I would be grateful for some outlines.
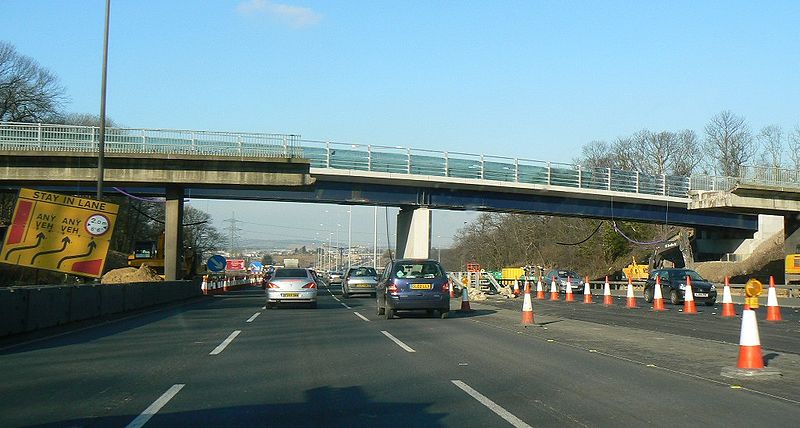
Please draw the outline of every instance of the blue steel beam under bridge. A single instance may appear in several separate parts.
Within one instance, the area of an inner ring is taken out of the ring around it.
[[[758,227],[758,216],[705,210],[688,210],[686,204],[664,202],[647,204],[613,199],[585,199],[552,195],[479,190],[452,189],[441,187],[416,187],[391,184],[360,183],[328,181],[317,178],[313,187],[289,190],[279,190],[200,188],[195,187],[187,188],[185,195],[192,198],[306,202],[354,205],[408,207],[427,207],[432,209],[463,210],[549,215],[616,220],[626,220],[694,227],[730,228],[745,231],[756,231]],[[132,193],[140,192],[153,193],[154,189],[128,189]]]

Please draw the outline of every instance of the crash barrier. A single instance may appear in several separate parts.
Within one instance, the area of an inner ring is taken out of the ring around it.
[[[201,283],[201,292],[205,295],[214,295],[223,294],[230,291],[240,290],[247,286],[256,286],[260,287],[264,277],[260,274],[228,275],[220,274],[215,275],[203,275]]]
[[[201,294],[199,281],[169,281],[106,285],[98,284],[9,287],[0,287],[0,337],[37,330],[110,315],[127,312],[156,305],[188,299]]]

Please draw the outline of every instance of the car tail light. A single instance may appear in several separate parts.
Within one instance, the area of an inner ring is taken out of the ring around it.
[[[442,286],[442,292],[449,292],[450,288],[450,286],[449,282],[445,282]]]
[[[276,283],[270,282],[267,285],[268,288],[279,288],[279,287]]]
[[[314,282],[310,282],[308,283],[301,288],[305,288],[310,289],[315,289],[316,287],[316,283]]]
[[[386,290],[391,293],[395,293],[399,290],[398,289],[397,285],[393,282],[390,282]]]

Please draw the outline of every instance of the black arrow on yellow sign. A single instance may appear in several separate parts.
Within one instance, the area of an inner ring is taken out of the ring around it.
[[[66,249],[67,245],[72,242],[68,236],[65,236],[62,240],[63,246],[59,249],[40,252],[34,255],[31,260],[31,262],[32,266],[35,262],[36,258],[42,255],[52,254],[62,252]]]
[[[43,232],[41,232],[35,236],[38,238],[36,244],[20,247],[14,248],[10,250],[6,253],[5,260],[8,260],[12,252],[30,249],[38,247],[45,238],[46,237]]]
[[[88,245],[88,250],[86,253],[78,255],[68,256],[63,258],[59,261],[57,265],[57,269],[61,269],[61,264],[65,261],[71,259],[81,258],[89,256],[93,251],[96,248],[97,244],[93,241],[91,241]]]

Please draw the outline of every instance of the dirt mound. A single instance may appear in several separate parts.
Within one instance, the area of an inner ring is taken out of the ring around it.
[[[725,262],[719,261],[695,263],[693,267],[701,276],[714,282],[722,283],[726,276],[730,277],[732,283],[744,283],[750,278],[755,278],[767,283],[770,275],[774,276],[777,283],[782,283],[784,279],[784,262],[783,233],[778,233],[772,238],[762,244],[757,248],[752,256],[740,262]]]
[[[142,265],[140,268],[128,267],[111,270],[101,277],[101,284],[117,284],[143,282],[155,282],[163,280],[157,273],[146,265]]]

